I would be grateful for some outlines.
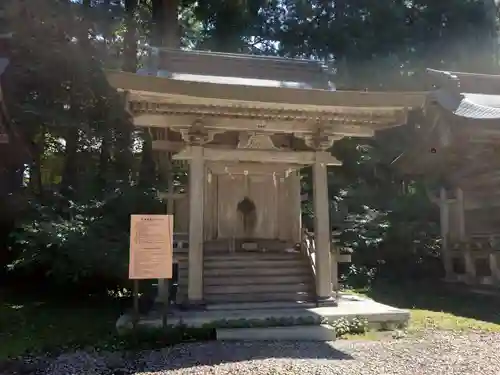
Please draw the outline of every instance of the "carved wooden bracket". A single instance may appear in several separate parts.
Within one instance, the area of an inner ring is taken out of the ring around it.
[[[202,119],[198,119],[189,127],[185,128],[181,128],[178,130],[181,134],[183,140],[187,143],[191,145],[203,145],[212,141],[216,134],[220,133],[220,131],[210,130],[206,128],[205,124]]]
[[[324,130],[321,126],[318,126],[315,132],[308,134],[298,134],[294,135],[304,140],[306,145],[311,148],[317,150],[324,151],[332,147],[335,141],[342,139],[343,137],[342,135],[338,135],[326,134]]]
[[[279,150],[279,148],[275,146],[270,134],[263,134],[254,132],[252,133],[240,133],[239,142],[237,148],[242,149],[251,149],[272,150]]]

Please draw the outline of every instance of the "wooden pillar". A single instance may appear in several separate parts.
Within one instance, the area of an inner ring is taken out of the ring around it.
[[[173,181],[173,171],[172,154],[168,153],[165,159],[165,163],[167,178],[167,191],[169,195],[167,199],[166,209],[166,213],[170,215],[174,215],[174,203],[173,196],[174,192]],[[168,304],[169,292],[169,286],[168,279],[158,279],[158,290],[157,301],[163,303]],[[163,166],[163,163],[159,164]]]
[[[460,241],[466,241],[465,216],[464,195],[462,188],[457,188],[456,193],[457,202],[458,210],[457,208],[458,221],[458,225],[459,235]]]
[[[199,305],[203,304],[203,222],[204,217],[203,213],[204,205],[204,161],[203,156],[204,150],[202,146],[192,146],[192,158],[190,162],[189,173],[189,197],[190,201],[189,210],[189,245],[188,268],[188,301],[190,305]]]
[[[293,241],[297,243],[301,243],[302,233],[302,227],[301,214],[302,216],[301,207],[301,178],[300,169],[288,177],[292,179],[292,192],[291,196],[292,200],[291,205],[291,214],[293,218],[292,235]]]
[[[316,291],[319,304],[334,302],[332,295],[332,281],[331,250],[331,233],[329,209],[328,184],[327,181],[327,165],[318,161],[313,164],[313,195],[314,217],[314,222],[316,249]],[[316,152],[317,160],[321,160],[321,152]]]
[[[444,267],[445,271],[445,278],[448,280],[452,280],[455,276],[454,274],[451,255],[449,245],[449,235],[450,213],[448,200],[447,193],[445,188],[441,188],[440,193],[440,217],[441,235],[442,241],[441,254]]]
[[[467,237],[466,238],[465,219],[464,194],[461,188],[456,188],[457,210],[457,221],[458,225],[459,237],[461,243],[463,247],[461,249],[464,258],[466,274],[467,281],[472,282],[476,279],[476,271],[474,261],[472,256],[470,247],[468,243],[466,243]]]
[[[500,273],[499,260],[497,255],[497,251],[493,250],[492,251],[489,255],[489,261],[491,273],[494,283],[497,284],[500,282]]]
[[[336,249],[334,245],[332,243],[332,247],[335,251],[331,253],[331,287],[332,291],[336,294],[334,295],[337,296],[339,292],[338,273],[338,261]]]

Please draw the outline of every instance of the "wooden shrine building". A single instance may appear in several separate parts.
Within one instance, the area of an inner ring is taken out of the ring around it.
[[[423,176],[427,181],[430,199],[441,207],[442,255],[447,280],[472,284],[500,285],[500,80],[500,76],[428,70],[429,92],[427,102],[419,121],[407,124],[407,132],[411,135],[413,146],[395,161],[395,165],[408,174]]]
[[[320,63],[302,60],[162,49],[156,51],[153,69],[137,73],[108,72],[108,80],[115,87],[126,92],[129,111],[137,127],[149,129],[153,137],[153,148],[160,154],[172,153],[173,159],[188,164],[188,191],[169,191],[164,197],[172,202],[178,239],[186,232],[185,246],[178,245],[175,253],[180,269],[180,287],[178,300],[191,305],[237,302],[298,302],[335,305],[338,253],[332,246],[327,179],[327,169],[341,164],[329,152],[334,142],[345,137],[370,137],[379,129],[406,124],[408,112],[421,109],[425,101],[424,93],[388,93],[336,91]],[[310,165],[313,171],[314,236],[304,237],[301,221],[301,169]],[[167,168],[160,157],[159,169]]]

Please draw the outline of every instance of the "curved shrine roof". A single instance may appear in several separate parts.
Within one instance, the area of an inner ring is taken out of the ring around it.
[[[496,120],[500,119],[500,76],[440,71],[428,69],[428,72],[433,84],[437,89],[430,95],[441,107],[457,116],[474,120]]]
[[[108,80],[113,87],[130,93],[130,101],[146,102],[156,104],[174,105],[174,103],[189,105],[194,107],[199,106],[243,108],[247,109],[278,110],[300,112],[304,115],[311,113],[331,112],[347,114],[356,113],[376,117],[382,113],[392,113],[422,107],[427,94],[422,92],[407,92],[403,93],[387,92],[370,92],[336,91],[317,89],[281,87],[267,87],[248,85],[180,80],[153,76],[143,76],[138,74],[114,71],[107,72]]]
[[[409,110],[423,107],[427,96],[426,92],[371,92],[337,91],[331,83],[328,71],[319,61],[270,57],[164,49],[156,49],[149,68],[138,73],[108,72],[106,77],[112,86],[128,93],[127,100],[136,126],[161,127],[184,126],[197,116],[206,118],[210,128],[222,130],[263,130],[284,133],[309,133],[317,130],[319,122],[326,132],[346,136],[372,136],[375,130],[405,124]]]
[[[469,93],[461,93],[458,95],[449,92],[449,91],[441,89],[432,94],[432,95],[440,106],[457,116],[477,120],[496,120],[500,119],[500,95],[492,95]]]

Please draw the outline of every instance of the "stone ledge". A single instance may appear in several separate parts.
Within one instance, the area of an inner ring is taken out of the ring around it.
[[[223,329],[216,329],[217,340],[230,341],[322,341],[334,341],[336,338],[336,333],[334,328],[329,325],[324,324],[320,325],[295,326],[285,327],[247,328]]]

